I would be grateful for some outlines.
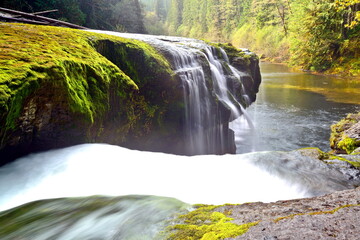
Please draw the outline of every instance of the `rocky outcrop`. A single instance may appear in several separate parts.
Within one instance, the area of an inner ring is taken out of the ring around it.
[[[358,239],[360,232],[357,227],[357,223],[360,216],[360,188],[342,191],[318,197],[266,203],[259,202],[236,205],[227,204],[222,206],[197,206],[197,209],[191,212],[180,216],[182,223],[170,227],[169,239],[225,239],[246,239],[267,239],[271,240],[298,239]],[[209,238],[203,238],[206,233]]]
[[[330,145],[332,149],[333,149],[335,153],[345,153],[349,154],[353,153],[360,152],[360,113],[355,114],[349,114],[348,116],[337,123],[331,126],[331,130]]]
[[[184,137],[185,112],[184,93],[179,76],[175,74],[170,58],[148,44],[137,40],[77,30],[53,27],[0,23],[0,82],[0,160],[0,166],[16,158],[29,153],[64,147],[82,143],[108,143],[136,149],[182,154],[187,154],[185,145],[189,144]],[[227,149],[219,151],[215,149],[213,153],[229,153],[235,151],[233,136],[227,125],[229,120],[229,110],[223,107],[213,95],[213,106],[221,116],[219,122],[226,133]],[[257,79],[254,89],[261,82]],[[234,88],[236,92],[241,88]]]
[[[257,224],[249,229],[245,234],[230,239],[300,239],[358,239],[360,232],[356,224],[360,216],[360,188],[353,190],[346,190],[319,197],[286,201],[280,201],[273,203],[252,203],[234,206],[226,206],[218,208],[217,211],[231,212],[230,217],[234,219],[232,222],[236,224],[242,224],[250,222],[257,222]]]
[[[215,44],[215,46],[220,47],[225,50],[228,56],[230,64],[235,67],[243,73],[246,73],[241,77],[243,86],[246,90],[251,103],[256,100],[256,94],[258,93],[261,80],[261,76],[259,64],[259,60],[258,56],[251,52],[247,49],[240,49],[233,47],[233,45],[229,43],[225,44],[221,43],[219,44]],[[236,92],[240,92],[239,88]]]
[[[123,39],[92,33],[61,28],[11,24],[1,24],[1,83],[0,122],[2,127],[0,131],[1,146],[0,146],[1,164],[28,153],[89,142],[102,142],[146,149],[162,150],[177,143],[173,136],[175,132],[180,131],[179,115],[181,111],[176,105],[181,106],[181,97],[176,90],[177,85],[173,77],[169,63],[150,46],[139,41]],[[122,65],[112,60],[110,53],[120,55]]]

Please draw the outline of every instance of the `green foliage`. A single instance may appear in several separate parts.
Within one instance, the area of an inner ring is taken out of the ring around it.
[[[263,58],[269,58],[272,60],[277,60],[282,62],[288,60],[288,54],[289,44],[287,39],[285,35],[281,30],[280,26],[272,25],[266,26],[260,29],[256,29],[253,25],[249,24],[245,24],[235,32],[232,37],[232,42],[235,46],[239,46],[250,49],[255,52]]]
[[[116,25],[120,25],[124,27],[127,31],[127,32],[140,33],[144,33],[146,32],[143,21],[140,20],[143,18],[139,1],[137,0],[121,0],[121,1],[117,3],[113,6],[112,17],[113,25],[118,26]]]
[[[32,1],[26,0],[16,0],[14,1],[6,0],[0,3],[0,6],[27,12],[37,12],[47,10],[58,9],[58,12],[54,13],[49,13],[47,16],[59,19],[91,28],[96,29],[113,30],[120,29],[123,31],[130,32],[145,33],[146,31],[144,26],[142,9],[139,0],[60,0],[36,0]]]
[[[301,67],[306,70],[356,76],[360,74],[360,34],[359,13],[360,5],[359,0],[235,0],[217,1],[213,0],[172,0],[168,9],[165,33],[206,39],[220,42],[229,41],[238,47],[246,47],[268,59],[280,62],[287,62],[293,66]]]
[[[360,22],[360,0],[336,0],[335,3],[336,9],[339,11],[344,11],[345,9],[345,20],[346,22],[345,27],[349,28],[351,29],[356,27]]]
[[[293,15],[291,23],[291,30],[292,34],[291,41],[291,61],[297,65],[300,65],[307,69],[318,71],[323,71],[329,69],[339,54],[342,39],[343,39],[342,31],[343,27],[341,14],[335,10],[334,5],[331,1],[325,1],[321,0],[313,2],[309,0],[305,1],[298,0],[294,2],[293,6],[298,10]]]
[[[172,0],[168,14],[167,22],[170,34],[174,34],[199,38],[204,38],[215,41],[222,41],[229,38],[233,30],[239,26],[239,24],[243,24],[242,20],[248,10],[249,0],[244,1],[236,0],[214,1],[216,0]]]

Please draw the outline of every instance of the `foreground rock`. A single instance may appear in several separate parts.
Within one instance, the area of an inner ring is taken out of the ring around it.
[[[181,216],[182,223],[171,227],[172,232],[168,235],[168,239],[257,239],[261,240],[310,239],[359,239],[360,230],[357,226],[360,218],[360,188],[342,191],[318,197],[284,201],[279,201],[272,203],[248,203],[240,205],[208,206],[200,206],[197,210]]]
[[[290,182],[313,186],[312,192],[315,197],[269,203],[258,202],[235,205],[226,204],[221,206],[209,205],[197,205],[194,210],[189,212],[174,219],[171,226],[167,228],[165,239],[194,239],[259,239],[263,240],[290,239],[357,239],[360,232],[357,228],[357,223],[360,218],[360,172],[359,168],[360,162],[360,156],[344,155],[334,155],[323,152],[317,148],[306,148],[288,152],[274,152],[283,167],[272,169],[273,173],[286,179]],[[328,188],[334,187],[337,182],[349,183],[344,185],[352,190],[336,191],[330,194],[324,194]],[[328,169],[329,180],[325,184],[322,180],[324,177],[319,169]],[[265,161],[257,161],[257,164],[272,165],[271,157]],[[310,177],[306,175],[307,170],[304,166],[312,168]],[[289,171],[285,166],[290,164],[294,166],[293,172]],[[339,172],[343,175],[335,175],[331,178],[332,172]],[[311,182],[315,181],[318,176],[317,185]],[[241,195],[241,183],[238,190]]]
[[[338,192],[324,196],[314,198],[286,201],[281,201],[274,203],[253,203],[227,208],[225,206],[223,211],[233,210],[230,216],[236,219],[232,222],[239,224],[246,222],[260,221],[257,225],[249,229],[248,233],[233,239],[333,239],[358,239],[360,232],[357,224],[360,218],[360,188]]]

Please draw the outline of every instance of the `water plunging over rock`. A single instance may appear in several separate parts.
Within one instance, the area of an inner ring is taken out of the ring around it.
[[[184,38],[157,36],[120,34],[113,32],[101,32],[105,35],[92,32],[36,26],[1,24],[0,30],[7,35],[0,43],[4,45],[2,68],[9,70],[0,73],[3,80],[0,90],[0,139],[0,165],[4,164],[28,153],[92,142],[113,144],[135,149],[172,153],[186,155],[235,153],[234,136],[228,125],[230,121],[239,116],[247,105],[254,101],[260,82],[258,59],[255,55],[249,55],[228,45],[220,44],[207,44],[202,41]],[[21,46],[15,42],[27,36],[26,46]],[[37,43],[47,42],[46,51]],[[29,49],[24,56],[23,48]]]
[[[161,52],[170,62],[177,78],[180,82],[183,93],[185,107],[184,118],[184,131],[182,139],[184,139],[184,148],[178,153],[187,155],[202,154],[214,154],[235,153],[235,148],[233,132],[229,128],[229,121],[237,118],[244,112],[244,108],[251,104],[255,99],[261,77],[260,76],[257,58],[254,54],[248,53],[248,55],[237,53],[237,58],[233,56],[230,60],[223,48],[212,46],[200,40],[176,37],[143,35],[139,34],[132,34],[103,31],[95,31],[102,33],[128,38],[136,39],[147,42]],[[240,60],[240,58],[244,61],[238,69],[230,64]],[[247,87],[242,83],[248,81]]]

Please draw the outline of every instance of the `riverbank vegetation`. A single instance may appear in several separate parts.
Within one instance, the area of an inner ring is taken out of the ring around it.
[[[224,0],[220,1],[200,0],[83,0],[51,1],[5,0],[0,6],[30,12],[34,12],[52,9],[58,9],[58,13],[50,13],[50,17],[54,17],[91,28],[96,29],[116,30],[122,32],[129,32],[186,36],[220,42],[231,42],[235,47],[248,48],[268,60],[287,63],[288,65],[310,71],[322,72],[328,74],[338,74],[352,76],[360,76],[360,0]]]
[[[197,38],[204,38],[212,41],[231,42],[237,47],[243,47],[248,48],[265,58],[279,62],[285,62],[292,66],[299,67],[306,70],[354,76],[360,76],[360,10],[360,0],[238,0],[211,1],[203,0],[141,0],[148,6],[147,11],[152,11],[152,20],[155,14],[160,23],[153,25],[149,32],[186,36]]]

